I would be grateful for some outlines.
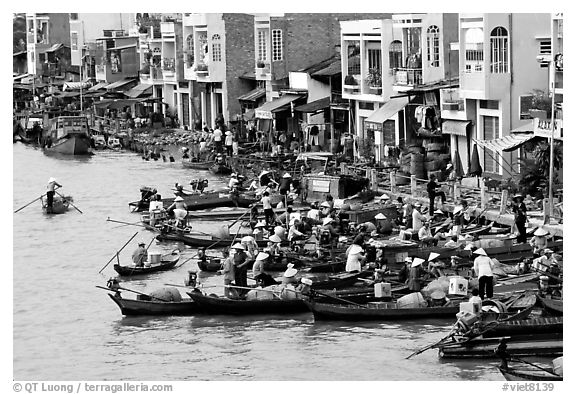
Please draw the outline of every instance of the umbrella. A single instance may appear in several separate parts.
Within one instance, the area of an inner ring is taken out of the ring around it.
[[[454,158],[452,162],[454,166],[453,170],[456,176],[460,178],[461,177],[463,177],[464,173],[462,163],[459,154],[458,150],[456,150],[455,153]]]
[[[476,143],[474,146],[469,169],[469,175],[472,175],[481,176],[482,172],[483,172],[482,168],[480,164],[479,156],[477,148],[477,147]]]

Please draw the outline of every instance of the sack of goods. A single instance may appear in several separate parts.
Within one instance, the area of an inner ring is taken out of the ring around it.
[[[181,302],[182,298],[180,292],[176,288],[172,287],[165,287],[154,291],[150,293],[153,301],[158,301],[159,299],[168,302]]]
[[[272,291],[268,291],[257,289],[253,289],[255,290],[250,290],[246,295],[246,300],[269,300],[274,299],[274,295]]]

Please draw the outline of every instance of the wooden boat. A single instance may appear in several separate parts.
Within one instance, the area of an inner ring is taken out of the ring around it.
[[[93,137],[94,149],[99,150],[103,150],[108,148],[108,146],[107,144],[104,136],[100,134],[95,134],[97,135],[93,135]]]
[[[208,171],[213,164],[215,162],[211,161],[200,161],[196,162],[192,161],[184,160],[182,162],[182,166],[185,168],[191,169],[198,170]]]
[[[45,214],[62,214],[67,212],[69,208],[71,200],[73,201],[72,197],[68,196],[62,197],[58,195],[54,195],[53,201],[52,212],[48,212],[48,209],[46,197],[42,197],[41,201],[42,203],[42,209]]]
[[[335,289],[350,286],[359,280],[359,279],[371,274],[367,271],[358,272],[355,271],[351,272],[345,272],[329,275],[324,278],[320,278],[313,276],[304,275],[313,281],[311,288],[316,290],[321,289]]]
[[[358,321],[376,320],[380,321],[397,320],[408,320],[432,318],[453,318],[459,311],[459,303],[450,303],[446,306],[436,307],[410,308],[398,308],[395,302],[387,302],[360,304],[340,304],[320,302],[313,300],[305,300],[306,304],[313,313],[315,320],[335,320]]]
[[[142,275],[160,271],[168,270],[173,268],[178,262],[180,258],[180,254],[179,250],[175,249],[169,254],[162,256],[160,262],[157,264],[150,264],[150,266],[139,267],[131,266],[122,266],[118,264],[114,264],[114,269],[119,275],[124,276],[129,276]]]
[[[563,338],[562,333],[547,333],[545,334],[539,334],[519,335],[489,338],[484,338],[478,337],[460,342],[448,343],[439,346],[439,356],[442,358],[493,358],[498,356],[495,352],[501,341],[505,340],[507,344],[507,352],[514,356],[561,356],[563,353]]]
[[[120,309],[122,314],[128,316],[153,315],[192,315],[198,312],[198,306],[192,299],[184,299],[178,302],[172,301],[161,301],[153,299],[148,300],[140,299],[127,299],[117,295],[108,294],[111,299],[117,304]]]
[[[216,192],[203,192],[205,193],[198,194],[186,195],[182,197],[187,207],[187,211],[192,211],[211,208],[222,207],[236,207],[236,204],[240,207],[247,208],[258,200],[254,197],[246,196],[241,193],[236,203],[231,199],[228,193]],[[142,200],[131,202],[129,204],[133,212],[140,212],[148,210],[149,204],[149,200]],[[161,200],[165,208],[168,207],[174,202],[175,197],[173,198],[165,198]]]
[[[52,120],[51,128],[45,137],[49,137],[50,143],[45,146],[45,153],[58,153],[68,155],[84,155],[91,154],[91,140],[89,130],[90,130],[86,116],[60,116]]]
[[[538,296],[538,301],[546,313],[547,315],[556,316],[563,316],[563,299],[556,299],[552,298],[552,299],[545,298],[539,295]]]
[[[109,149],[118,150],[122,148],[122,145],[119,138],[115,137],[110,137],[107,144]]]
[[[502,356],[502,363],[497,367],[507,381],[563,381],[563,376],[555,372],[554,368],[550,367],[543,367],[523,360],[518,358],[511,358],[507,356]]]
[[[506,336],[534,334],[557,333],[561,333],[563,329],[563,317],[549,317],[545,318],[522,319],[499,321],[491,328],[481,335],[485,338],[489,338]]]
[[[228,175],[232,173],[233,172],[232,168],[226,165],[222,164],[213,164],[213,165],[209,167],[210,172],[215,175]]]
[[[200,312],[208,314],[239,315],[274,314],[286,314],[306,312],[308,310],[304,302],[300,299],[286,300],[278,298],[266,300],[240,300],[223,297],[205,295],[199,292],[187,292],[191,299],[199,305]]]
[[[161,233],[155,237],[160,241],[168,241],[181,242],[188,246],[197,247],[206,247],[219,248],[231,246],[234,240],[238,241],[242,238],[242,234],[235,238],[235,235],[231,235],[222,238],[213,236],[211,235],[170,232],[171,233]],[[267,240],[257,240],[258,247],[265,247],[267,244]]]

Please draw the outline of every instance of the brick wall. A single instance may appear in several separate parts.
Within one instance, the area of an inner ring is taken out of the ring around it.
[[[240,76],[250,72],[254,72],[255,63],[254,32],[254,15],[229,13],[222,15],[225,23],[226,45],[226,90],[228,106],[228,113],[224,115],[226,123],[235,119],[235,115],[241,113],[241,108],[238,97],[251,90],[255,87],[255,82],[239,78]]]
[[[283,61],[273,62],[274,79],[287,78],[290,71],[296,71],[313,65],[334,55],[336,45],[340,45],[340,21],[348,20],[379,19],[390,18],[392,14],[373,13],[355,14],[336,13],[332,14],[304,13],[289,13],[281,17],[272,17],[270,23],[270,29],[282,29],[283,35]]]

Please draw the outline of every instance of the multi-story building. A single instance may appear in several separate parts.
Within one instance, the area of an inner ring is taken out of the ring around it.
[[[69,14],[63,13],[26,13],[26,20],[27,42],[27,53],[28,73],[39,76],[47,72],[52,76],[61,75],[66,72],[70,64],[70,37]],[[53,52],[62,48],[59,43],[68,48],[68,51],[63,51],[56,57]]]
[[[126,91],[136,85],[139,71],[139,58],[137,54],[138,37],[132,36],[127,36],[123,30],[104,30],[103,37],[96,38],[96,49],[95,54],[96,68],[96,73],[95,77],[98,82],[107,82],[107,90],[117,90]]]
[[[253,69],[254,53],[254,16],[247,14],[221,13],[197,14],[184,14],[182,19],[184,70],[184,78],[188,83],[188,90],[179,92],[180,100],[179,119],[187,118],[197,127],[204,123],[210,127],[214,126],[220,116],[224,122],[233,122],[240,119],[242,112],[238,98],[255,87],[253,81],[241,77]]]
[[[517,163],[518,152],[513,145],[501,144],[496,150],[496,144],[486,144],[481,141],[499,140],[510,135],[512,130],[524,128],[529,132],[532,128],[532,122],[525,119],[530,116],[525,111],[523,104],[525,98],[530,98],[536,89],[545,90],[548,83],[548,65],[542,67],[535,59],[538,55],[550,53],[550,14],[523,13],[509,14],[459,14],[459,43],[454,45],[459,51],[459,89],[444,90],[441,95],[442,117],[445,121],[443,127],[443,132],[451,134],[451,154],[458,153],[462,161],[464,172],[468,172],[473,145],[478,142],[480,161],[483,171],[493,177],[511,177],[518,169]]]
[[[457,56],[451,52],[449,43],[458,39],[458,18],[456,14],[433,14],[397,14],[388,19],[347,21],[341,22],[341,34],[343,99],[350,99],[352,113],[350,117],[351,129],[366,143],[373,141],[376,161],[383,159],[386,146],[403,146],[413,142],[424,134],[429,137],[436,133],[439,126],[439,87],[450,83],[456,75]],[[423,109],[430,122],[422,115]]]

